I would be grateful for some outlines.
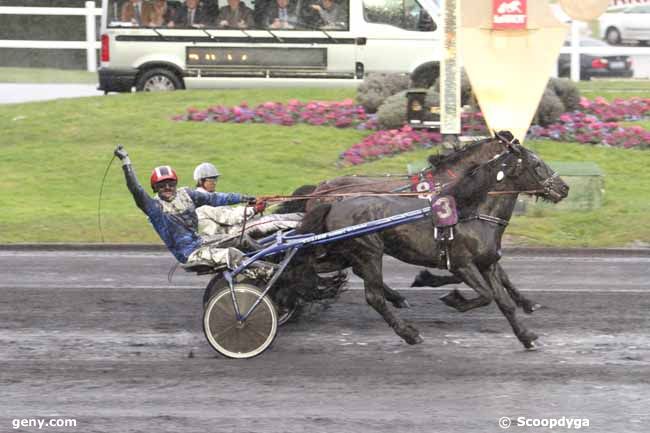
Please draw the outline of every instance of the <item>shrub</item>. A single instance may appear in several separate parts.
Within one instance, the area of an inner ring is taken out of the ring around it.
[[[357,92],[357,102],[364,107],[366,113],[375,113],[383,102],[389,97],[401,91],[408,89],[409,85],[409,77],[403,74],[369,74],[359,86]]]
[[[566,111],[574,111],[580,108],[581,95],[579,90],[573,81],[567,79],[551,78],[547,86],[548,87],[553,89],[556,94],[562,101]]]
[[[552,88],[547,87],[543,95],[533,120],[533,124],[544,126],[546,126],[556,122],[562,114],[566,111],[561,99],[557,96]]]
[[[407,91],[402,91],[389,97],[381,104],[377,111],[377,119],[380,129],[394,129],[399,128],[406,123],[407,97]]]
[[[407,121],[407,91],[403,91],[387,98],[377,111],[377,120],[378,124],[381,129],[394,129],[402,127]],[[431,106],[439,106],[439,94],[432,86],[427,93],[425,100],[425,105],[424,110],[429,114]],[[430,120],[433,118],[425,116],[425,120]]]

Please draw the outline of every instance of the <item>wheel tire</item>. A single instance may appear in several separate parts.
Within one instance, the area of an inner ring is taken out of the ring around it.
[[[619,45],[621,42],[621,35],[619,30],[615,28],[611,28],[607,30],[606,35],[606,40],[609,44],[614,45]]]
[[[281,306],[273,296],[273,289],[271,292],[271,296],[278,313],[278,326],[281,326],[297,318],[300,314],[300,310],[297,302],[290,307]],[[216,275],[208,284],[204,292],[203,299],[203,309],[205,310],[210,300],[216,293],[229,288],[227,281],[220,275]],[[246,277],[241,283],[256,286],[256,282],[252,279]]]
[[[243,322],[238,321],[235,312],[230,289],[225,289],[212,296],[204,312],[203,325],[204,333],[211,347],[225,357],[239,359],[248,359],[259,355],[269,348],[277,335],[278,323],[277,311],[272,301],[265,295],[251,315]],[[260,298],[262,293],[257,287],[247,284],[239,283],[234,286],[235,296],[242,315]]]
[[[155,68],[143,72],[136,82],[136,90],[148,92],[156,91],[172,91],[183,88],[182,83],[178,76],[168,69],[160,68]]]

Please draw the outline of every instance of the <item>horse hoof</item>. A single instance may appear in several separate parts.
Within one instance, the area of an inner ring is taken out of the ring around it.
[[[410,325],[406,325],[399,334],[404,340],[406,342],[411,345],[419,344],[423,342],[423,340],[419,333],[419,331],[414,327]]]
[[[523,309],[526,314],[531,314],[542,307],[540,304],[536,303],[530,303],[532,304],[528,304],[524,305]]]
[[[454,290],[439,298],[442,302],[446,304],[446,305],[455,309],[459,309],[459,305],[460,301],[464,300],[464,297],[456,290]]]
[[[525,348],[530,350],[534,350],[538,347],[537,346],[535,342],[539,337],[538,335],[532,332],[528,332],[522,339],[521,341]]]
[[[416,336],[412,336],[404,339],[410,345],[414,345],[423,343],[424,340],[423,339],[419,334],[414,335]]]
[[[392,303],[395,308],[402,309],[406,309],[410,308],[410,305],[406,299],[402,299],[404,300],[395,301]]]
[[[536,351],[540,350],[541,346],[535,341],[530,341],[526,343],[524,343],[524,344],[526,351]]]

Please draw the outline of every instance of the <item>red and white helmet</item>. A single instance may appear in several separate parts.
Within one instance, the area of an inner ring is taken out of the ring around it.
[[[173,169],[169,166],[160,166],[155,168],[152,172],[150,179],[152,188],[155,189],[155,184],[167,180],[171,180],[178,181],[177,175]]]

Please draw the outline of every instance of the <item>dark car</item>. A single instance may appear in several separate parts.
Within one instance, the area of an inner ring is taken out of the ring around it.
[[[618,77],[627,78],[631,78],[634,72],[632,68],[632,60],[629,56],[623,55],[601,55],[589,53],[589,54],[584,53],[580,55],[580,80],[589,80],[594,77],[613,78]],[[564,53],[560,55],[558,62],[558,72],[560,77],[570,77],[570,72],[571,54]],[[611,47],[606,43],[596,39],[586,38],[580,41],[580,47]],[[570,43],[567,41],[564,45],[569,47]]]

